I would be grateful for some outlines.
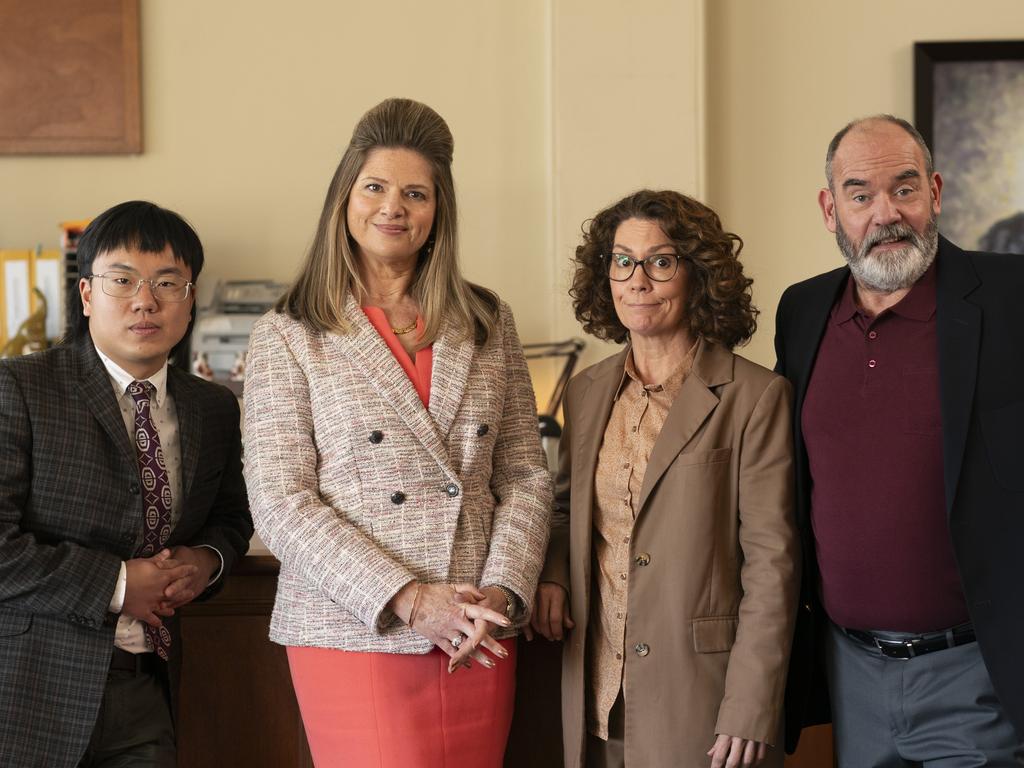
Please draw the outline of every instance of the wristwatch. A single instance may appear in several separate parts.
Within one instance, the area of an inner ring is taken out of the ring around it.
[[[518,603],[518,599],[514,592],[502,585],[498,584],[493,584],[488,586],[490,586],[499,590],[505,598],[506,602],[505,616],[510,620],[512,620],[516,612],[516,608]]]

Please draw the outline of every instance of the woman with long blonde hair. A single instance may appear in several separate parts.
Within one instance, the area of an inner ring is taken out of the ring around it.
[[[292,288],[252,332],[246,379],[246,474],[258,533],[282,564],[270,639],[287,646],[292,677],[315,762],[323,766],[500,766],[512,716],[516,631],[529,614],[547,541],[551,486],[540,444],[532,387],[510,310],[493,292],[463,280],[458,267],[456,202],[451,171],[453,141],[447,125],[432,109],[414,101],[390,98],[364,114],[334,175],[304,268]]]

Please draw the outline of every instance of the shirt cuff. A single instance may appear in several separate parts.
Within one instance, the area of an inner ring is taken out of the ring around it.
[[[212,550],[217,556],[220,562],[220,565],[216,572],[212,575],[206,587],[208,587],[216,583],[223,573],[224,569],[224,558],[220,551],[211,545],[201,544],[195,548],[206,548]]]
[[[122,610],[125,597],[127,576],[126,569],[126,563],[122,560],[115,590],[108,607],[109,612],[119,614]]]

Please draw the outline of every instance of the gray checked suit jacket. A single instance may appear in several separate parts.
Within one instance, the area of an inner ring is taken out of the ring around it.
[[[107,611],[122,561],[133,557],[142,535],[142,500],[135,454],[107,374],[90,340],[0,362],[0,766],[12,768],[76,766],[85,749],[97,716],[113,646],[116,617]],[[238,405],[230,391],[170,367],[167,387],[177,406],[182,456],[184,498],[183,515],[167,544],[211,545],[223,555],[226,573],[246,549],[253,530],[241,471]],[[175,639],[167,679],[173,697],[182,647],[173,620],[168,622]]]

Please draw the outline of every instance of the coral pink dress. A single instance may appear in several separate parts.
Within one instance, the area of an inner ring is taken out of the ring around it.
[[[287,652],[292,678],[314,764],[320,768],[501,768],[514,702],[516,647],[514,638],[500,641],[510,656],[489,670],[474,662],[471,668],[447,673],[448,656],[438,648],[424,655],[351,652],[325,648],[288,646]],[[432,354],[430,347],[417,351],[415,364],[393,332],[382,309],[364,306],[364,312],[409,377],[425,407],[429,406]],[[417,319],[417,334],[423,331],[422,319]]]

